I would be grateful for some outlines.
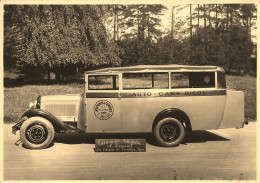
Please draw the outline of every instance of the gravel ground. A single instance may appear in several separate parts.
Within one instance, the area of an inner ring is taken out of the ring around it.
[[[146,145],[146,152],[94,152],[95,143],[83,135],[56,135],[54,144],[49,148],[41,150],[28,150],[21,145],[15,147],[14,143],[19,139],[19,131],[16,135],[12,135],[11,130],[12,124],[4,124],[4,180],[98,180],[103,179],[108,180],[116,180],[120,179],[127,180],[171,180],[175,179],[180,180],[197,180],[201,179],[208,180],[237,180],[241,179],[248,180],[256,180],[256,122],[251,122],[242,129],[225,129],[205,131],[196,131],[186,139],[184,143],[177,147],[171,148],[158,147],[153,140],[148,139]]]

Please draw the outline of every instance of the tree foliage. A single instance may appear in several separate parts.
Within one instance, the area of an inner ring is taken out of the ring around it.
[[[195,64],[202,65],[207,64],[214,65],[218,65],[223,67],[229,72],[232,70],[238,72],[238,73],[242,70],[247,71],[250,64],[251,55],[253,51],[254,47],[251,37],[251,31],[252,24],[249,23],[254,16],[256,10],[255,5],[251,4],[237,4],[213,5],[207,4],[209,5],[201,5],[196,8],[197,14],[193,17],[198,19],[197,23],[201,18],[203,23],[202,25],[198,23],[195,30],[191,38],[191,62]]]
[[[175,6],[172,7],[172,16],[171,31],[168,31],[166,35],[158,34],[159,36],[150,37],[146,34],[148,29],[144,29],[147,24],[142,24],[142,14],[140,10],[146,14],[151,10],[147,6],[139,5],[134,5],[123,11],[126,15],[122,21],[124,24],[124,30],[132,30],[127,34],[122,35],[118,44],[124,51],[120,56],[123,65],[150,64],[181,64],[204,65],[215,65],[223,67],[228,72],[235,72],[239,73],[242,71],[246,73],[250,69],[252,69],[252,61],[251,56],[256,46],[253,44],[251,31],[253,24],[251,19],[255,18],[256,8],[254,4],[205,4],[196,6],[195,5]],[[185,8],[190,8],[190,13],[185,20],[176,20],[175,16]],[[150,26],[156,28],[157,25],[150,24]],[[188,27],[184,28],[186,23]],[[159,10],[156,15],[160,14]],[[162,8],[157,9],[162,11]]]
[[[22,67],[22,72],[27,66],[30,70],[33,67],[48,68],[58,74],[56,75],[65,74],[66,66],[79,65],[85,68],[106,65],[120,65],[120,60],[117,55],[115,47],[110,44],[105,27],[102,20],[105,13],[105,7],[96,5],[9,5],[5,7],[5,48],[9,50],[5,56],[5,67],[8,67],[17,64]],[[14,44],[10,46],[9,42],[13,42]],[[10,53],[10,51],[15,52],[15,54]]]
[[[141,4],[139,5],[117,5],[113,7],[115,11],[114,11],[117,18],[113,19],[117,22],[113,25],[117,25],[114,34],[116,38],[118,44],[122,51],[119,58],[122,58],[122,65],[148,64],[155,63],[154,59],[157,56],[153,54],[154,49],[158,49],[155,40],[159,39],[162,35],[162,32],[160,28],[160,24],[161,20],[160,17],[162,10],[166,9],[166,7],[162,5],[158,4],[155,5],[151,4]]]
[[[252,30],[256,17],[256,4],[200,4],[171,6],[171,26],[166,31],[162,32],[161,19],[166,6],[158,4],[116,4],[114,5],[4,5],[4,64],[6,68],[19,67],[21,72],[37,76],[47,70],[55,72],[57,76],[75,72],[76,68],[91,69],[101,67],[119,65],[123,66],[145,64],[181,64],[204,65],[216,65],[224,67],[226,71],[246,72],[256,66],[256,58],[252,65],[252,54],[256,56],[256,46],[252,40]],[[185,8],[190,10],[184,19],[176,18]]]

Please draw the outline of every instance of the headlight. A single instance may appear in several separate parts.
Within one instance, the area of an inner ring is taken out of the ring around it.
[[[37,102],[36,99],[34,103],[32,102],[31,101],[29,105],[30,109],[35,109],[36,107]]]
[[[33,102],[35,103],[31,102],[30,103],[29,105],[30,109],[40,109],[41,101],[41,96],[40,96],[37,98],[38,99]]]

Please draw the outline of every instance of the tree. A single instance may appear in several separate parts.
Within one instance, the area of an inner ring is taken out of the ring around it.
[[[151,57],[151,51],[154,47],[156,45],[155,42],[162,34],[161,30],[159,28],[161,19],[159,18],[162,10],[166,7],[158,4],[154,5],[150,4],[148,5],[127,5],[120,15],[120,21],[119,26],[121,29],[120,33],[121,33],[120,41],[119,45],[125,50],[123,53],[127,53],[134,56],[130,58],[121,54],[121,57],[123,61],[123,65],[129,64],[133,65],[137,63],[142,64],[149,64],[153,62],[152,59],[156,59]],[[129,53],[130,50],[137,51],[134,53]]]
[[[105,6],[95,5],[12,5],[6,5],[5,8],[5,29],[14,30],[9,33],[15,35],[14,29],[9,29],[13,26],[17,27],[21,36],[15,40],[23,42],[18,50],[14,44],[13,48],[17,54],[18,59],[17,63],[21,66],[21,71],[31,74],[31,70],[26,70],[27,67],[31,69],[35,67],[39,67],[44,69],[48,68],[56,73],[57,79],[62,79],[65,74],[66,67],[70,66],[79,66],[86,69],[92,67],[98,67],[106,65],[119,65],[121,61],[117,56],[115,47],[109,42],[106,30],[104,25],[102,19],[106,12]],[[10,40],[7,35],[4,40]],[[5,63],[9,62],[5,59]]]
[[[255,14],[256,12],[256,6],[253,4],[242,4],[241,6],[240,13],[240,17],[242,17],[242,24],[245,28],[246,26],[247,32],[251,38],[251,27],[253,26],[252,23],[252,19],[257,17],[256,16]]]

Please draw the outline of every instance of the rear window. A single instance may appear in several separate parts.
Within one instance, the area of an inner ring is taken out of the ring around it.
[[[223,72],[218,72],[218,78],[217,76],[218,80],[218,88],[221,89],[225,89],[226,87],[226,82],[225,73]]]
[[[171,88],[208,88],[215,87],[215,72],[184,72],[182,73],[172,73],[171,76],[172,81],[171,82]]]
[[[88,78],[88,89],[91,90],[118,90],[119,88],[119,84],[118,75],[89,75]]]
[[[168,77],[168,73],[124,73],[123,76],[123,80],[122,85],[123,83],[123,89],[144,89],[163,88],[168,88],[169,86]]]

